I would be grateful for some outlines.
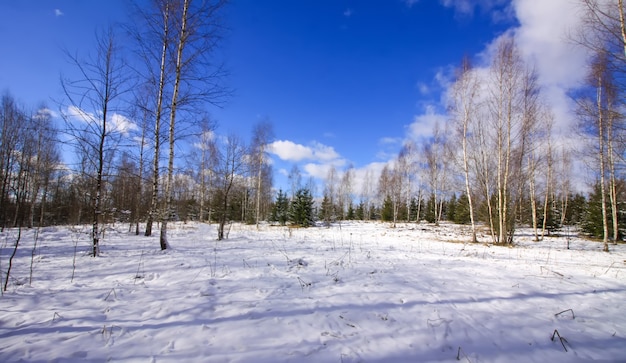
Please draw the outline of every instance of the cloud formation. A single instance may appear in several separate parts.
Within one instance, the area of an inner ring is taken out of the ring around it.
[[[296,162],[307,160],[322,162],[332,161],[340,158],[340,155],[335,151],[333,147],[322,144],[314,141],[308,146],[298,144],[288,140],[279,140],[269,144],[269,152],[277,156],[282,160]]]
[[[64,13],[59,9],[54,9],[54,13],[56,17],[59,17],[64,15]]]
[[[124,136],[128,136],[131,131],[138,130],[138,126],[128,118],[118,113],[114,113],[110,116],[107,128],[108,130],[113,132],[122,134]],[[88,123],[96,123],[101,126],[102,122],[102,118],[97,115],[97,114],[85,111],[77,106],[71,105],[67,107],[63,116],[69,120],[90,124]]]
[[[138,126],[128,118],[118,113],[114,113],[111,117],[112,130],[125,136],[128,136],[130,132],[138,130]]]
[[[586,73],[587,53],[580,47],[576,47],[569,38],[580,25],[580,15],[574,2],[567,0],[554,0],[539,3],[531,0],[519,0],[514,3],[516,15],[521,25],[515,30],[515,37],[522,53],[528,61],[532,61],[536,65],[539,76],[538,80],[543,89],[545,98],[552,107],[555,117],[555,132],[563,133],[574,128],[573,102],[567,93],[581,85]]]
[[[413,122],[408,127],[408,138],[417,141],[423,141],[428,139],[433,136],[433,132],[436,125],[443,126],[447,120],[447,116],[436,112],[434,106],[428,105],[426,108],[425,113],[415,116]]]
[[[555,136],[563,138],[571,137],[570,133],[574,128],[573,102],[569,96],[569,92],[579,86],[584,78],[587,56],[583,50],[575,46],[569,39],[569,34],[574,33],[580,23],[580,17],[575,4],[569,0],[555,0],[540,2],[533,0],[515,0],[509,6],[510,10],[520,24],[494,39],[477,57],[479,62],[475,71],[483,77],[488,77],[488,68],[492,61],[496,45],[501,37],[514,37],[521,54],[529,65],[534,65],[538,74],[538,82],[542,89],[542,98],[550,107],[555,117]],[[434,106],[427,106],[423,114],[415,116],[407,131],[407,137],[418,140],[431,136],[434,124],[438,122],[442,124],[445,120],[445,116],[436,112]],[[486,11],[504,6],[502,0],[482,0],[478,1],[462,0],[441,0],[442,5],[453,8],[458,12],[470,15],[479,7]],[[445,102],[453,84],[451,76],[454,71],[449,67],[445,67],[436,72],[435,81],[443,90],[442,102]]]

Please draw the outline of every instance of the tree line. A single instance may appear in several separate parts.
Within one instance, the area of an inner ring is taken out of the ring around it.
[[[97,257],[106,222],[125,221],[138,234],[152,235],[157,224],[161,249],[168,249],[167,226],[174,219],[217,222],[219,240],[227,237],[226,225],[231,221],[292,223],[306,227],[318,220],[327,223],[345,219],[397,221],[451,221],[470,224],[473,242],[477,240],[478,224],[485,226],[493,243],[512,244],[516,225],[531,225],[537,241],[564,224],[578,224],[585,231],[602,239],[607,252],[609,240],[619,241],[623,234],[624,178],[620,173],[624,154],[624,63],[626,56],[623,1],[579,0],[584,13],[583,28],[571,38],[590,53],[585,84],[573,95],[576,105],[577,129],[586,154],[574,155],[569,145],[554,136],[554,116],[544,97],[534,65],[523,58],[513,36],[502,36],[495,46],[492,62],[486,67],[473,67],[468,58],[461,61],[447,96],[447,121],[435,125],[431,137],[421,143],[409,140],[377,176],[370,170],[359,176],[352,165],[340,172],[331,166],[318,199],[312,181],[303,187],[299,170],[294,166],[290,174],[291,192],[274,191],[268,149],[274,138],[270,121],[258,122],[248,143],[236,135],[216,136],[217,123],[210,118],[206,107],[222,104],[231,94],[222,82],[226,73],[215,55],[224,31],[221,15],[227,1],[154,0],[146,7],[134,7],[134,23],[123,25],[124,34],[107,29],[98,33],[92,54],[65,53],[75,72],[73,77],[62,76],[63,100],[58,102],[62,125],[54,124],[54,112],[44,104],[29,112],[8,92],[2,96],[0,107],[0,227],[91,223],[92,254]],[[572,183],[572,165],[582,159],[593,173],[593,189],[588,195],[578,194]],[[61,152],[71,152],[72,160],[61,164]],[[194,147],[182,149],[182,139]]]

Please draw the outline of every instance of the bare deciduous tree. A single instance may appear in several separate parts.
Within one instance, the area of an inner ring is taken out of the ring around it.
[[[269,196],[265,191],[271,188],[271,184],[263,183],[272,181],[266,178],[263,178],[264,170],[266,173],[268,159],[267,152],[267,148],[273,139],[273,131],[271,123],[268,121],[263,121],[256,124],[253,129],[253,136],[250,148],[251,154],[251,171],[255,180],[255,223],[258,230],[259,226],[259,222],[261,218],[261,208],[262,196]]]
[[[470,167],[469,160],[470,156],[469,143],[470,134],[476,126],[476,122],[478,103],[479,81],[476,75],[473,73],[469,59],[465,57],[462,62],[461,66],[457,72],[457,78],[453,86],[452,96],[450,108],[452,118],[456,125],[455,129],[456,137],[461,140],[462,164],[462,169],[465,182],[465,190],[468,199],[472,236],[472,242],[477,242],[476,224],[474,214],[473,191],[471,187]]]
[[[76,80],[62,79],[62,85],[68,104],[61,112],[75,145],[88,163],[88,168],[93,171],[93,175],[88,175],[94,180],[94,188],[91,195],[92,205],[92,253],[94,257],[99,255],[99,244],[101,233],[100,227],[104,203],[105,186],[113,152],[120,141],[120,137],[128,125],[127,120],[118,113],[114,120],[114,115],[119,109],[119,104],[122,98],[130,89],[128,71],[116,44],[114,32],[110,29],[96,37],[96,54],[86,61],[66,52],[71,63],[78,71],[81,77]]]
[[[246,147],[236,135],[232,134],[227,137],[227,139],[219,156],[219,161],[216,172],[217,176],[216,206],[216,211],[218,223],[218,240],[223,240],[225,237],[225,225],[231,219],[230,210],[231,193],[236,184],[238,179],[242,179],[246,171],[246,166],[245,157],[247,153]]]

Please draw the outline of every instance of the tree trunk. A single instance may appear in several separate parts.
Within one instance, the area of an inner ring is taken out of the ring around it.
[[[146,226],[145,236],[152,236],[152,231],[153,223],[158,210],[158,198],[159,178],[160,174],[159,170],[160,148],[160,133],[164,94],[166,67],[166,63],[169,41],[169,2],[166,2],[163,15],[163,41],[161,55],[159,74],[159,79],[155,119],[154,142],[154,156],[153,165],[152,186],[151,205]]]
[[[181,18],[181,29],[178,38],[178,43],[176,55],[175,78],[174,82],[170,112],[169,135],[169,151],[168,170],[165,194],[165,213],[161,227],[160,244],[161,249],[164,250],[168,248],[167,231],[167,224],[169,220],[171,212],[172,196],[172,191],[174,160],[175,124],[178,99],[183,62],[183,51],[185,47],[187,38],[187,27],[189,0],[184,0]]]
[[[605,165],[604,156],[604,126],[602,104],[602,76],[598,76],[597,95],[597,102],[598,114],[597,118],[598,126],[598,145],[599,149],[598,153],[600,168],[601,205],[603,224],[603,252],[609,252],[608,239],[609,232],[608,227],[607,207],[606,200]]]

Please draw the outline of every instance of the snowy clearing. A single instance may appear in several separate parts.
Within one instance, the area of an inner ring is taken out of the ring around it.
[[[626,361],[626,245],[611,245],[612,253],[601,253],[601,244],[571,237],[568,251],[566,237],[551,237],[540,243],[531,242],[530,233],[521,232],[516,248],[461,243],[461,226],[401,225],[394,230],[384,223],[354,223],[294,230],[283,227],[233,225],[228,240],[217,242],[215,226],[200,224],[175,224],[170,230],[171,251],[159,252],[158,236],[148,238],[127,233],[128,225],[108,229],[99,258],[89,257],[88,227],[49,227],[41,230],[34,262],[33,281],[28,285],[34,230],[23,231],[9,281],[9,287],[0,300],[0,362],[100,362],[104,361],[175,362],[403,362],[452,361],[473,362]],[[4,280],[18,230],[9,230],[1,235],[0,269]]]

